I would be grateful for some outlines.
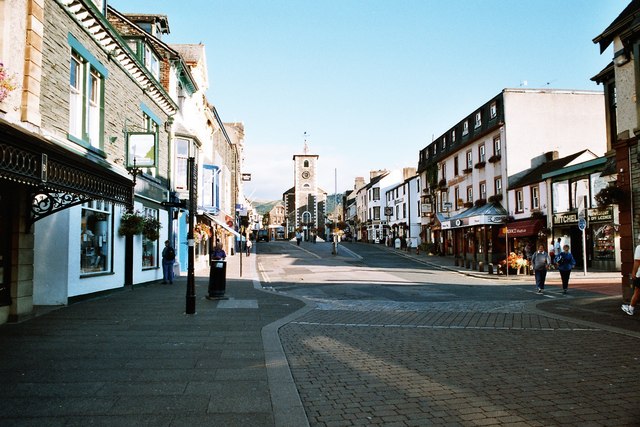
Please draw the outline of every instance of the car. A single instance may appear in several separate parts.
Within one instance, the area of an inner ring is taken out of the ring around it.
[[[269,235],[268,230],[258,230],[257,235],[256,241],[258,242],[262,241],[267,242],[269,242]]]

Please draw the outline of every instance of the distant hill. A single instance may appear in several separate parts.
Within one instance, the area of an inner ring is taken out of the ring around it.
[[[273,201],[255,201],[253,202],[253,206],[257,213],[261,215],[265,215],[265,214],[270,212],[276,204],[283,202],[280,200],[275,200]]]

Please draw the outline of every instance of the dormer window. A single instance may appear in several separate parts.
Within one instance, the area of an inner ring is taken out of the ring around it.
[[[490,119],[492,119],[496,118],[497,114],[497,105],[494,101],[490,106]]]
[[[477,128],[481,127],[481,112],[477,112],[475,115],[475,128]]]
[[[456,136],[455,129],[451,131],[451,143],[455,143],[456,139]]]
[[[469,132],[469,123],[467,119],[463,124],[463,129],[462,134],[463,136],[468,134]]]

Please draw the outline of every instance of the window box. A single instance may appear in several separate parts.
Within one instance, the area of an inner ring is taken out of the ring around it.
[[[534,219],[542,219],[546,216],[545,215],[542,211],[536,210],[538,211],[532,211],[531,214],[531,218]]]
[[[487,203],[487,199],[479,199],[475,201],[474,205],[477,207],[483,206]]]
[[[488,200],[489,203],[495,203],[503,200],[503,195],[501,194],[497,194],[489,197]]]
[[[438,184],[438,187],[441,189],[446,189],[447,185],[446,179],[441,179]]]
[[[473,166],[477,169],[481,169],[485,167],[486,163],[487,162],[482,161],[480,162],[479,162]]]
[[[474,206],[473,202],[465,202],[463,205],[464,208],[470,208]]]
[[[501,160],[501,156],[502,155],[499,154],[491,156],[488,160],[491,163],[495,163]]]
[[[471,168],[467,168],[462,171],[464,174],[468,174],[472,172],[473,169]]]
[[[609,185],[598,192],[594,197],[599,206],[607,206],[613,204],[618,204],[625,197],[625,191],[615,185]]]

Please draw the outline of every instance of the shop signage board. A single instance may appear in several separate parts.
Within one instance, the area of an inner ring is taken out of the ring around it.
[[[586,219],[591,222],[613,221],[613,211],[611,207],[603,209],[588,209]],[[580,218],[577,212],[571,212],[567,213],[559,213],[553,215],[553,225],[571,225],[575,224],[577,225]]]

